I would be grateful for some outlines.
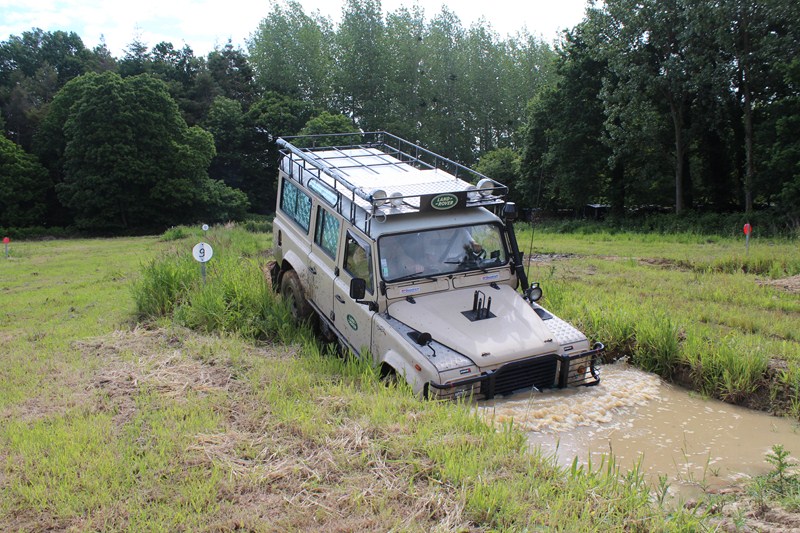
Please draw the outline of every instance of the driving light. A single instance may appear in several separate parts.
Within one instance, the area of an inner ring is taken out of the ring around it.
[[[467,196],[469,201],[475,201],[479,200],[480,196],[480,193],[477,187],[473,186],[469,186],[467,189]]]
[[[379,207],[387,203],[387,195],[386,191],[380,189],[376,189],[371,192],[371,198],[372,202],[375,207]]]
[[[401,207],[403,203],[402,194],[399,192],[393,192],[390,196],[389,200],[392,205],[393,206],[397,208]]]
[[[494,181],[488,178],[484,178],[478,181],[477,188],[482,196],[487,196],[491,195],[496,185]]]

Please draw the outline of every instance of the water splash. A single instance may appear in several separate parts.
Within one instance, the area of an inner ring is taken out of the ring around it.
[[[643,405],[660,397],[661,380],[657,376],[639,371],[622,362],[603,367],[600,384],[594,387],[554,390],[550,390],[540,393],[535,391],[486,402],[479,408],[483,415],[498,424],[505,424],[513,419],[513,424],[523,431],[553,433],[561,432],[583,426],[593,426],[612,423],[619,414],[634,407]]]

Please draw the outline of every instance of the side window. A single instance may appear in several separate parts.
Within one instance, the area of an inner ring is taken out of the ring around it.
[[[284,212],[297,223],[308,233],[310,224],[311,206],[311,199],[293,183],[287,179],[283,179],[280,208]]]
[[[369,247],[360,243],[350,235],[348,234],[346,242],[346,246],[344,264],[344,270],[354,278],[361,278],[367,281],[367,291],[373,294],[373,280],[371,264],[371,255]]]
[[[335,258],[338,246],[340,222],[334,215],[324,209],[319,208],[315,232],[315,243],[321,247],[330,257]]]

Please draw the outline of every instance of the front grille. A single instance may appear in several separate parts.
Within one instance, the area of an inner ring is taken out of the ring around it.
[[[493,371],[489,371],[479,376],[444,384],[429,382],[425,389],[425,396],[429,398],[446,399],[470,398],[475,399],[490,399],[497,395],[507,395],[515,391],[534,387],[539,390],[552,387],[583,386],[598,385],[600,378],[596,365],[604,348],[603,343],[596,343],[591,350],[573,355],[565,355],[551,354],[509,363]]]
[[[496,395],[507,395],[518,390],[534,387],[539,390],[555,386],[558,367],[558,359],[556,353],[532,359],[506,364],[497,370],[493,375],[494,379],[489,381],[486,393],[489,397]]]

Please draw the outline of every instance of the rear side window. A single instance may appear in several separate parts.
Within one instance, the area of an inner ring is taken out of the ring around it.
[[[324,209],[319,208],[315,233],[315,243],[321,247],[330,257],[335,258],[338,245],[340,223],[336,217]]]
[[[285,179],[283,182],[280,205],[280,209],[299,225],[307,232],[309,231],[311,212],[311,199],[294,184],[290,181]]]

